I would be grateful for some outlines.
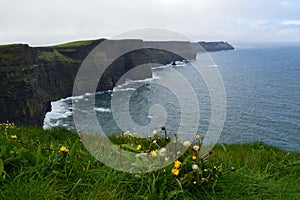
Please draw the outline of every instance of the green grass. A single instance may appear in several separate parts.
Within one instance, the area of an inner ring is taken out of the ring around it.
[[[16,61],[20,59],[20,56],[13,55],[11,54],[7,54],[1,53],[0,55],[0,59],[4,61],[5,62],[7,62]]]
[[[65,56],[55,49],[52,50],[54,51],[43,51],[40,53],[38,58],[41,59],[48,61],[52,61],[56,59],[62,62],[72,62],[73,60]]]
[[[5,47],[13,46],[16,45],[20,45],[18,44],[0,44],[0,48]]]
[[[44,130],[40,128],[28,127],[6,127],[0,124],[0,199],[300,199],[300,154],[288,152],[261,143],[247,144],[215,145],[212,155],[208,159],[210,164],[220,166],[224,171],[234,165],[237,171],[220,177],[212,184],[205,184],[195,187],[191,185],[183,185],[170,173],[171,165],[159,171],[137,174],[131,174],[112,169],[100,163],[83,146],[77,134],[62,128],[56,128],[52,130]],[[112,136],[111,139],[116,143],[143,143],[140,139],[131,141],[123,137]],[[65,146],[69,150],[67,154],[60,152],[60,146]],[[16,135],[16,140],[10,137]]]
[[[51,46],[53,47],[68,48],[73,48],[71,47],[75,48],[73,47],[85,46],[90,44],[94,41],[92,40],[84,40],[80,41],[76,41],[62,44]]]

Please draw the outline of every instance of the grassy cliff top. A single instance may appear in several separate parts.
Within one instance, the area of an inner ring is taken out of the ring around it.
[[[209,162],[214,165],[221,166],[224,170],[229,167],[234,166],[236,171],[218,178],[218,181],[211,184],[203,184],[197,187],[180,185],[184,178],[180,178],[171,173],[172,165],[158,171],[141,174],[131,174],[114,170],[100,163],[85,149],[76,133],[60,128],[49,130],[44,130],[40,128],[24,127],[16,127],[12,125],[0,124],[0,174],[0,199],[7,199],[126,199],[300,199],[300,153],[286,152],[277,148],[260,143],[246,144],[216,145],[212,151]],[[124,137],[113,136],[114,143],[124,143]]]
[[[51,47],[68,48],[72,48],[81,46],[85,46],[89,45],[93,42],[97,40],[82,40],[80,41],[76,41],[60,44],[51,46]]]
[[[103,39],[97,39],[93,40],[81,40],[75,41],[59,44],[52,45],[48,46],[35,46],[35,48],[75,48],[85,46],[87,46],[93,43],[93,42],[105,40]],[[0,44],[0,48],[10,47],[17,46],[29,46],[28,44],[18,43],[14,43],[10,44]]]

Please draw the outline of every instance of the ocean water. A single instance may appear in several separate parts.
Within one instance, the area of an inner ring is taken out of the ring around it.
[[[222,77],[226,93],[226,120],[219,141],[225,143],[244,143],[258,141],[262,141],[289,151],[300,152],[300,46],[292,45],[266,45],[237,45],[235,51],[223,51],[209,53],[214,63]],[[180,63],[176,66],[169,65],[153,68],[153,78],[139,81],[128,81],[124,84],[117,87],[113,90],[96,94],[93,111],[97,114],[98,122],[91,122],[86,125],[91,128],[99,123],[106,134],[117,133],[128,131],[136,132],[135,127],[130,127],[130,123],[119,124],[120,120],[125,122],[129,120],[142,127],[151,124],[148,128],[150,136],[153,129],[158,128],[161,124],[165,124],[169,132],[177,131],[184,116],[189,114],[182,111],[181,106],[177,98],[179,94],[156,83],[161,79],[166,79],[172,77],[174,72],[178,72],[190,77],[189,81],[197,96],[199,107],[199,119],[197,133],[205,137],[210,123],[211,111],[211,101],[209,92],[201,76],[197,76],[190,64],[197,62],[197,58],[189,63]],[[52,111],[47,113],[44,123],[44,129],[56,126],[63,126],[75,130],[72,108],[72,101],[91,101],[94,94],[86,94],[82,96],[63,99],[52,103]],[[163,112],[158,115],[166,114],[166,121],[156,124],[150,123],[161,119],[150,108],[159,105]],[[112,112],[111,100],[113,96],[117,96],[115,104],[120,105],[119,108],[128,108],[130,116],[122,109]],[[186,129],[186,135],[195,134]],[[129,92],[131,96],[130,99],[124,99]],[[188,105],[194,102],[185,101]],[[185,125],[189,128],[189,122]]]

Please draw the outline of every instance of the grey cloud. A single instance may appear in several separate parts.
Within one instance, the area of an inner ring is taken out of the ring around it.
[[[209,1],[189,0],[111,0],[104,1],[94,0],[79,1],[67,0],[55,0],[51,1],[29,0],[25,1],[12,0],[0,2],[0,43],[22,42],[34,45],[41,45],[57,43],[71,40],[108,37],[112,37],[120,33],[140,28],[153,27],[170,29],[186,35],[194,40],[255,40],[258,38],[269,40],[287,40],[291,38],[300,41],[300,35],[287,38],[284,34],[274,34],[277,31],[285,32],[282,26],[282,22],[297,19],[299,8],[294,6],[299,5],[299,1],[269,0],[262,1],[260,0],[246,1],[236,0],[213,0]],[[253,38],[253,35],[257,36],[262,35],[267,35],[268,37],[259,37]],[[289,34],[294,34],[290,30]],[[269,22],[264,24],[261,22]],[[269,34],[273,30],[273,34]],[[246,22],[241,24],[242,21]]]

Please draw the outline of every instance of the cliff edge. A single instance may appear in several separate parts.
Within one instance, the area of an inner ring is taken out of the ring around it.
[[[74,81],[78,71],[82,63],[88,54],[99,44],[108,40],[102,39],[97,40],[79,41],[48,47],[34,47],[24,44],[0,45],[0,122],[11,122],[24,125],[42,125],[46,112],[51,111],[51,102],[66,97],[72,96]],[[190,42],[145,42],[141,40],[120,40],[118,41],[110,41],[109,45],[114,46],[121,42],[133,42],[137,44],[137,50],[132,51],[121,56],[110,64],[104,73],[96,87],[96,91],[103,91],[111,89],[119,82],[122,75],[137,66],[150,63],[155,63],[166,64],[174,61],[188,59],[195,59],[197,51]],[[228,48],[222,44],[208,44],[200,43],[205,50],[227,50]],[[151,67],[145,67],[138,71],[137,78],[142,79],[152,77]],[[163,47],[169,46],[176,47],[183,57],[178,54],[163,50],[151,48],[154,44]],[[81,91],[85,93],[90,91]]]

